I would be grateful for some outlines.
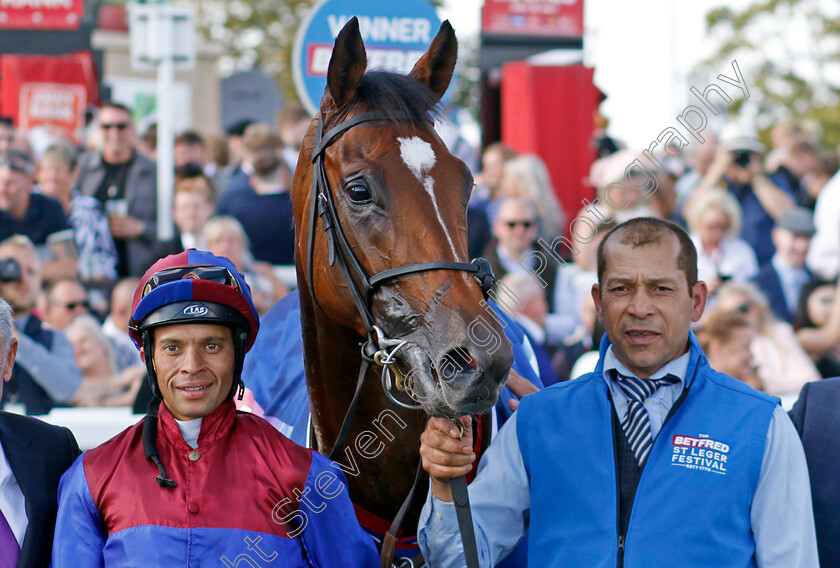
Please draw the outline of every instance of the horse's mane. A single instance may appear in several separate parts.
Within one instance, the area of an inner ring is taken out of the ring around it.
[[[438,95],[430,89],[409,76],[385,71],[370,71],[363,76],[358,85],[353,99],[339,118],[339,122],[343,121],[352,109],[362,105],[383,114],[387,120],[404,120],[406,116],[416,117],[420,120],[428,120],[433,123],[441,114]]]

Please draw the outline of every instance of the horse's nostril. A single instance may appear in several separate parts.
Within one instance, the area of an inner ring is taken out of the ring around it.
[[[481,372],[475,360],[470,353],[465,347],[457,347],[444,354],[439,361],[437,367],[437,373],[440,382],[449,382],[455,380],[468,380],[473,378],[477,374]]]

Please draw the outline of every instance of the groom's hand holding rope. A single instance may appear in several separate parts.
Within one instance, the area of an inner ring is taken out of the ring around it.
[[[473,450],[473,443],[472,420],[470,416],[465,416],[456,420],[463,426],[463,435],[453,421],[443,418],[434,417],[429,419],[425,430],[421,436],[421,444],[420,451],[423,468],[430,474],[433,495],[442,501],[453,502],[449,479],[465,475],[473,469],[476,456]]]

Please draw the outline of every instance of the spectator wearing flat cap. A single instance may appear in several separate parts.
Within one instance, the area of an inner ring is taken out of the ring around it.
[[[765,264],[753,280],[767,297],[773,312],[781,320],[792,323],[802,289],[812,279],[812,275],[805,265],[807,254],[815,228],[811,211],[802,207],[795,207],[781,215],[771,233],[772,241],[777,250],[769,263]]]
[[[0,241],[17,234],[27,236],[36,246],[42,262],[42,276],[44,280],[51,281],[63,278],[74,278],[77,274],[76,251],[73,232],[61,204],[55,199],[32,192],[34,183],[35,165],[30,155],[22,151],[10,149],[0,155]]]

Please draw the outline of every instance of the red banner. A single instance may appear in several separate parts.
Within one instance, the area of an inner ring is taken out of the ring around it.
[[[73,30],[79,28],[79,23],[83,14],[84,0],[0,0],[0,29],[35,29],[58,30]]]
[[[89,52],[82,52],[69,56],[59,57],[3,55],[0,59],[0,75],[4,79],[0,83],[0,115],[13,117],[19,129],[26,131],[39,127],[49,131],[63,131],[71,140],[79,141],[79,135],[84,126],[84,115],[88,104],[94,104],[98,98],[98,86]]]
[[[579,38],[583,36],[583,0],[485,0],[482,12],[482,30],[484,34],[497,35],[511,35]]]

